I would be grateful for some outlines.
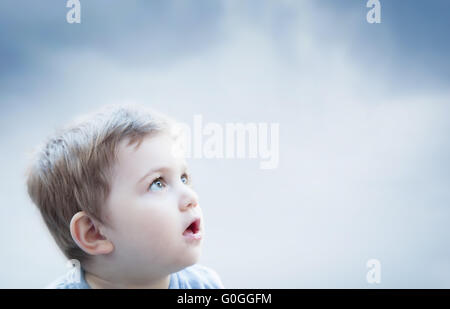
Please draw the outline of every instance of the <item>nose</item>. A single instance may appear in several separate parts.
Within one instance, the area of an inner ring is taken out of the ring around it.
[[[195,191],[188,187],[185,187],[181,194],[179,203],[179,207],[181,211],[187,210],[198,206],[198,196]]]

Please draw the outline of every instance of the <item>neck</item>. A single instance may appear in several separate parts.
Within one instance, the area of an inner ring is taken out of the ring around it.
[[[151,280],[144,284],[130,284],[126,283],[114,282],[99,277],[89,272],[85,272],[85,279],[91,288],[96,289],[168,289],[170,282],[170,275],[169,275]]]

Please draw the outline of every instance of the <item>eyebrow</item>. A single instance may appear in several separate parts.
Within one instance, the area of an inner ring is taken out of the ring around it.
[[[155,168],[150,170],[143,176],[139,179],[138,184],[139,184],[149,176],[154,173],[159,172],[166,172],[174,169],[171,167],[166,167],[162,166],[164,167]],[[187,171],[187,169],[188,169],[186,164],[184,164],[181,166],[181,170],[183,171]]]

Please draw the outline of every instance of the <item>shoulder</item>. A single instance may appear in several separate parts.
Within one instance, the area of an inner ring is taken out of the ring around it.
[[[44,288],[49,289],[90,289],[90,287],[87,283],[84,278],[84,271],[81,271],[81,273],[76,273],[73,271],[69,271],[64,275],[55,280],[49,284]]]
[[[218,276],[217,272],[210,268],[199,264],[194,264],[174,274],[174,281],[171,288],[190,289],[223,289],[224,287],[219,275]]]

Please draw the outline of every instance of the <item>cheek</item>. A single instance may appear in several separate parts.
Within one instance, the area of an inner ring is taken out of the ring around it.
[[[178,218],[175,212],[169,211],[160,211],[150,211],[146,213],[143,213],[139,216],[135,218],[134,222],[129,224],[134,224],[134,228],[137,234],[145,235],[146,239],[156,240],[161,239],[166,239],[176,234],[176,231],[178,227]]]
[[[177,212],[177,208],[167,203],[160,203],[157,205],[141,203],[143,204],[130,206],[127,210],[115,215],[115,223],[114,237],[118,246],[125,247],[136,250],[144,250],[148,248],[156,251],[160,248],[167,247],[176,238],[177,234],[181,229],[181,223]]]

